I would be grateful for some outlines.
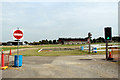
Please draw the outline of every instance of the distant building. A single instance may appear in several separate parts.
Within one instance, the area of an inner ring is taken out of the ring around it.
[[[84,44],[88,41],[86,39],[82,38],[59,38],[58,41],[58,43],[63,44]]]
[[[8,40],[7,45],[12,45],[10,46],[14,45],[18,45],[18,42],[16,41],[9,41]],[[19,42],[19,45],[23,45],[23,42]]]
[[[7,42],[2,42],[2,45],[6,46],[7,44]]]

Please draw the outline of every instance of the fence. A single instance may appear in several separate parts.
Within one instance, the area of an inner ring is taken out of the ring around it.
[[[8,68],[8,65],[9,67],[14,65],[14,57],[12,56],[9,55],[11,54],[5,54],[5,53],[2,49],[1,55],[0,53],[1,63],[1,69],[3,69],[3,70],[7,68]]]
[[[106,46],[96,45],[91,45],[91,50],[92,52],[97,51],[106,51],[106,49],[100,49],[102,48],[106,48]],[[112,45],[108,46],[108,51],[120,51],[120,48],[119,50],[120,45],[115,45],[111,46]],[[86,46],[85,44],[85,46],[84,50],[88,50],[89,49],[87,44]],[[99,49],[97,50],[93,49],[95,48]]]

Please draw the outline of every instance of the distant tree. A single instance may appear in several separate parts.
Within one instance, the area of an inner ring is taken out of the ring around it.
[[[53,40],[53,44],[56,44],[58,42],[55,40]]]
[[[85,40],[88,40],[88,37],[85,37]]]
[[[46,39],[47,40],[43,40],[42,39],[41,44],[48,44],[48,40]]]
[[[23,42],[26,44],[28,44],[28,42],[26,41]]]
[[[100,37],[96,39],[96,41],[102,43],[100,42],[105,42],[105,39],[102,37]]]
[[[50,41],[47,43],[52,44],[53,43],[52,40],[48,40]]]
[[[49,42],[46,38],[46,44],[49,44]]]
[[[32,45],[34,44],[30,42],[30,43],[27,44]]]
[[[63,39],[61,42],[62,46],[64,43]]]
[[[96,39],[94,37],[93,42],[94,43],[96,43]]]
[[[114,37],[112,37],[112,41],[116,42],[120,42],[120,37],[118,36]]]
[[[93,43],[93,41],[94,40],[90,39],[91,43]]]
[[[88,40],[89,37],[85,37],[85,40]],[[92,38],[91,36],[90,39]]]
[[[39,42],[35,42],[34,40],[33,45],[39,45]]]
[[[42,41],[39,41],[39,44],[42,44]]]
[[[42,40],[41,43],[42,44],[46,44],[46,40]]]

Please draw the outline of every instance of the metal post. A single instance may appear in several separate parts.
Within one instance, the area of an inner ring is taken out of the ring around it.
[[[90,36],[89,38],[89,54],[91,50],[91,45]]]
[[[108,41],[106,39],[106,59],[108,59]]]
[[[90,40],[92,35],[89,31],[88,35],[89,45],[89,54],[91,51],[91,41]]]
[[[18,62],[17,60],[18,66],[19,68],[19,39],[18,41],[17,52],[18,58]]]

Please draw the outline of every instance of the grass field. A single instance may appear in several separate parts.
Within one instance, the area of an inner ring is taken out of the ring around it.
[[[3,49],[5,51],[12,49],[17,49],[17,46],[2,46],[4,47],[0,47],[0,49]],[[32,48],[29,46],[20,46],[19,49],[26,48]]]
[[[21,49],[24,48],[31,48],[29,49],[22,51],[20,51],[20,54],[24,56],[58,56],[73,55],[88,55],[89,54],[88,51],[89,50],[83,51],[80,50],[80,46],[84,46],[86,44],[79,44],[75,45],[26,45],[18,47]],[[59,51],[51,50],[44,50],[40,52],[37,51],[41,49],[42,48],[47,49],[49,49],[53,48],[51,49],[60,48],[79,48],[79,50],[57,50]],[[17,46],[0,46],[0,48],[6,50],[4,51],[12,49],[17,49]],[[93,55],[98,54],[105,54],[105,51],[99,51],[96,53],[90,53],[91,55],[95,54]],[[118,54],[118,51],[114,51],[114,52],[111,53],[113,54]],[[36,48],[34,49],[30,49],[32,48]],[[13,55],[17,55],[15,54],[17,53],[13,54]]]
[[[21,51],[20,50],[20,55],[27,56],[60,56],[73,55],[88,55],[89,54],[88,51],[74,50],[63,50],[59,51],[49,50],[44,50],[40,52],[37,51],[41,49],[29,49],[31,50]],[[91,55],[100,54],[105,54],[105,52],[100,52],[96,53],[90,53]],[[14,54],[15,55],[18,53]]]
[[[20,49],[23,48],[43,48],[56,47],[67,47],[71,48],[74,47],[78,47],[86,45],[87,44],[78,44],[70,45],[66,45],[56,44],[58,45],[54,44],[52,45],[24,45],[19,47]],[[17,46],[0,46],[0,49],[4,49],[5,51],[8,50],[13,49],[17,49]],[[115,44],[120,45],[117,43],[109,43],[109,45],[117,45]],[[94,44],[98,44],[105,45],[105,43],[92,43]]]
[[[79,47],[85,44],[77,44],[75,45],[24,45],[26,46],[22,45],[24,46],[19,46],[20,49],[25,48],[44,48],[57,47],[55,48],[60,47],[70,47],[68,48],[75,47]],[[3,49],[4,51],[12,49],[17,49],[17,46],[0,46],[0,49]]]

